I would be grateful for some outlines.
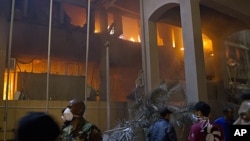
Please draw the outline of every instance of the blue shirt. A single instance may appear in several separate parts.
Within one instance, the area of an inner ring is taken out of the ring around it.
[[[175,130],[173,126],[168,120],[161,118],[157,120],[154,124],[150,126],[149,131],[147,137],[147,141],[177,141],[177,138]]]
[[[223,129],[225,137],[225,141],[230,141],[230,136],[231,132],[230,134],[230,129],[234,121],[233,119],[229,121],[224,118],[226,117],[220,117],[218,118],[213,122],[220,125]]]

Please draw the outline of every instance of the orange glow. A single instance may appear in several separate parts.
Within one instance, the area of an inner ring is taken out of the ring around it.
[[[172,47],[175,48],[176,47],[175,40],[175,36],[174,31],[175,30],[171,29],[171,33],[172,41]]]
[[[83,27],[86,22],[86,10],[83,8],[68,4],[64,4],[64,9],[68,16],[70,17],[71,21],[70,21],[72,25],[77,26]]]
[[[123,31],[123,35],[125,40],[129,40],[133,42],[139,42],[138,38],[139,34],[139,29],[138,20],[136,19],[131,18],[127,17],[124,17],[123,15],[122,19]]]
[[[34,62],[36,64],[40,63],[41,61],[39,59],[35,59]]]
[[[8,86],[9,84],[8,89],[8,100],[13,100],[14,90],[16,89],[15,86],[15,74],[14,72],[10,72],[9,75],[9,79]],[[6,94],[7,79],[7,72],[5,72],[4,75],[4,85],[3,96],[3,100],[6,100],[6,96],[7,92]]]
[[[157,45],[159,46],[163,46],[164,45],[163,40],[160,36],[159,31],[159,27],[157,30]]]
[[[135,40],[132,36],[129,40],[133,42],[135,42]]]
[[[206,35],[202,34],[203,45],[204,53],[204,54],[208,56],[214,56],[213,51],[212,42]]]
[[[94,33],[100,33],[101,28],[100,21],[100,14],[97,12],[95,12],[95,28]]]
[[[138,37],[138,42],[141,42],[141,39],[139,34]]]

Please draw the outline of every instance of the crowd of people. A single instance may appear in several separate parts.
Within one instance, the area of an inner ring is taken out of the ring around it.
[[[85,109],[85,103],[81,100],[73,99],[68,102],[67,107],[63,108],[61,117],[63,121],[63,125],[59,127],[58,123],[54,120],[52,116],[44,112],[31,112],[26,115],[19,120],[17,127],[15,131],[15,140],[18,141],[102,141],[102,133],[100,129],[94,124],[86,120],[83,116]],[[187,140],[190,141],[230,141],[230,130],[233,125],[250,125],[250,100],[247,96],[243,101],[238,111],[238,119],[234,120],[234,107],[225,106],[222,111],[223,115],[212,121],[209,117],[211,111],[211,107],[208,103],[201,101],[197,102],[191,109],[193,113],[192,118],[194,122],[190,129],[190,131]],[[159,109],[159,117],[149,128],[147,134],[147,141],[176,141],[178,140],[176,132],[174,127],[171,123],[170,120],[172,112],[168,107],[164,107]]]
[[[191,126],[187,140],[190,141],[232,141],[231,136],[232,138],[232,130],[234,125],[250,125],[250,94],[242,94],[242,102],[239,108],[238,113],[238,118],[236,121],[234,118],[234,113],[235,109],[230,106],[224,106],[222,112],[222,116],[217,118],[214,120],[210,119],[211,108],[209,104],[203,101],[197,102],[191,109],[193,113],[192,116],[193,121],[193,125]],[[177,136],[172,124],[169,121],[170,115],[172,112],[166,108],[162,109],[164,110],[159,110],[160,115],[161,115],[159,119],[154,123],[150,127],[148,131],[147,137],[147,141],[177,141]]]

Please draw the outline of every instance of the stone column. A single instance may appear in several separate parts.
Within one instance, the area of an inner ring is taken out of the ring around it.
[[[108,60],[107,59],[106,52],[107,50],[106,49],[108,45],[110,48],[110,45],[106,43],[109,43],[109,40],[104,38],[100,41],[103,43],[103,47],[101,47],[100,62],[100,89],[101,91],[100,96],[101,100],[107,100],[107,78],[108,80],[106,73],[107,75],[107,70],[106,65]]]
[[[227,96],[225,93],[224,89],[229,87],[228,85],[229,80],[228,77],[226,61],[226,52],[225,48],[224,39],[222,35],[218,37],[218,35],[213,35],[212,38],[213,43],[213,47],[215,55],[213,56],[214,58],[214,64],[216,69],[215,74],[215,80],[217,83],[217,89],[218,93],[217,98],[221,100],[225,101],[227,100]]]
[[[95,27],[95,10],[96,9],[92,8],[90,10],[90,34],[94,33]]]
[[[199,4],[200,0],[184,0],[180,1],[181,22],[183,33],[183,41],[185,50],[184,55],[186,86],[186,91],[188,103],[196,102],[200,100],[204,101],[208,101],[207,90],[205,72],[204,57],[202,39],[201,23],[200,14]]]
[[[149,92],[158,87],[159,87],[160,83],[159,70],[159,58],[158,53],[157,38],[156,31],[157,33],[156,24],[156,23],[152,21],[147,21],[145,25],[144,26],[144,31],[145,37],[144,35],[145,40],[143,44],[142,51],[143,49],[143,56],[145,60],[144,65],[144,77],[146,74],[145,80],[147,85],[146,86],[147,91]]]
[[[123,35],[122,22],[122,18],[120,14],[118,13],[113,13],[114,15],[114,24],[115,32],[114,36],[117,37],[119,37],[122,33]]]
[[[141,10],[141,19],[142,45],[142,62],[144,75],[145,85],[145,93],[150,92],[154,89],[158,87],[159,87],[160,83],[159,70],[159,58],[158,53],[157,38],[157,34],[156,22],[154,21],[150,21],[149,18],[149,13],[150,12],[146,11],[145,7],[148,7],[150,2],[148,4],[148,1],[140,0]]]
[[[103,8],[104,9],[100,9],[98,10],[100,17],[100,33],[105,34],[107,34],[108,20],[108,15],[105,9]]]

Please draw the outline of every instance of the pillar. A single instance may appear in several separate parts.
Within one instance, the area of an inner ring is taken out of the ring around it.
[[[118,37],[122,34],[123,34],[122,19],[121,15],[118,13],[113,13],[114,15],[114,24],[115,32],[114,36],[117,37]]]
[[[204,101],[208,101],[207,90],[205,72],[204,55],[203,50],[202,37],[201,24],[200,13],[199,4],[200,0],[183,0],[181,1],[180,2],[181,22],[183,33],[183,41],[185,50],[184,53],[185,72],[186,86],[187,101],[190,103],[196,102],[201,100]]]
[[[107,34],[108,20],[108,15],[105,9],[103,8],[98,10],[100,17],[99,15],[100,19],[100,33]]]

